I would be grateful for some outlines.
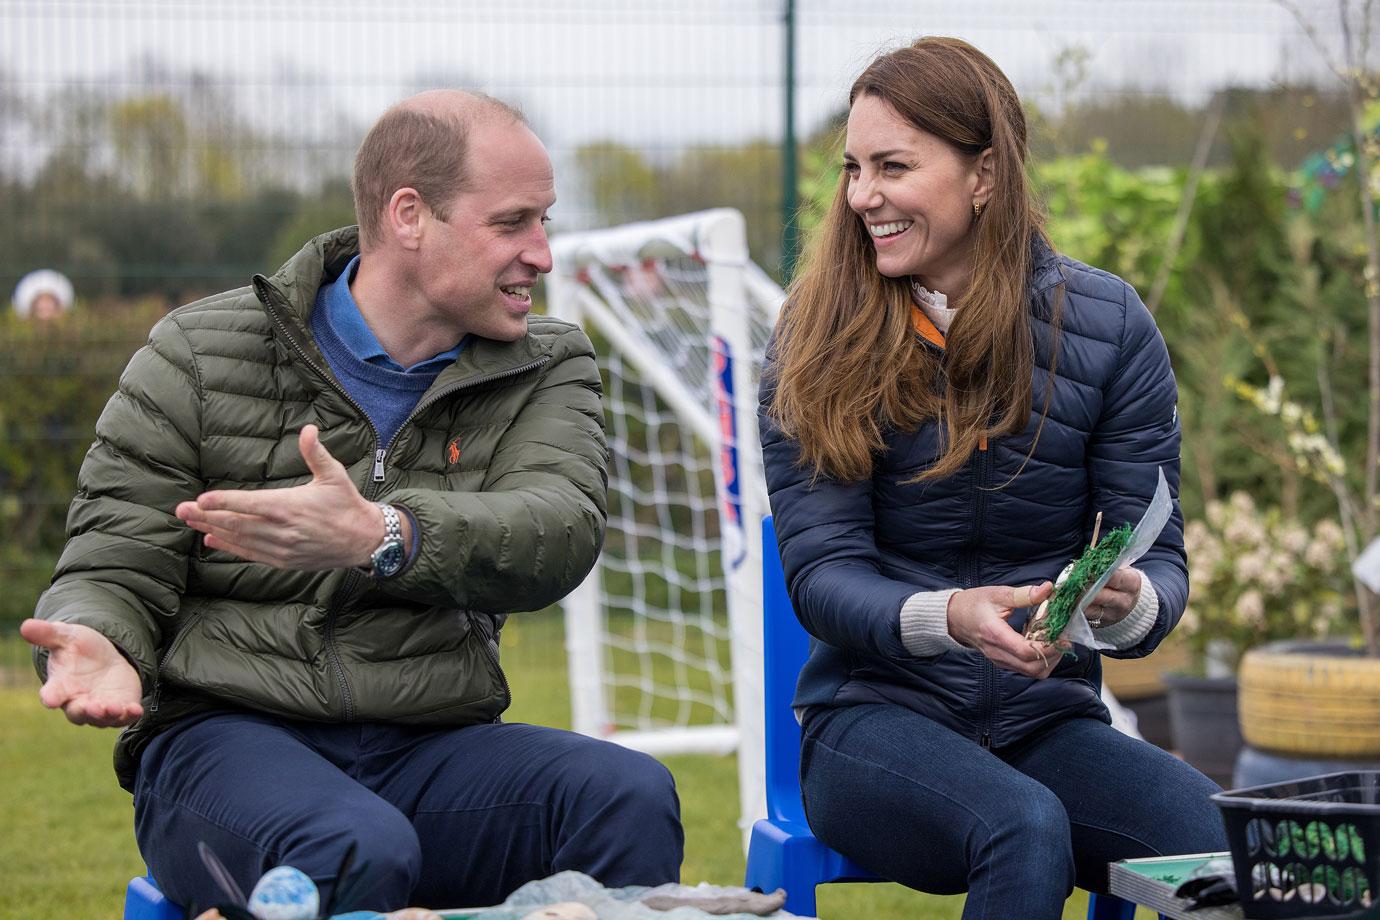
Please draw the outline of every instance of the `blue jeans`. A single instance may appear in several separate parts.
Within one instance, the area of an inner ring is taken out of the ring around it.
[[[1057,918],[1074,885],[1105,893],[1109,860],[1228,849],[1220,812],[1207,796],[1219,787],[1196,770],[1150,744],[1123,735],[1100,721],[1081,717],[1064,721],[1009,749],[992,751],[910,710],[886,703],[814,709],[805,718],[801,760],[802,790],[809,825],[820,840],[880,876],[922,891],[940,894],[968,893],[963,918]]]
[[[293,865],[317,881],[324,905],[347,847],[356,844],[355,866],[368,863],[366,880],[350,907],[387,911],[410,905],[455,907],[497,904],[522,883],[568,869],[583,871],[610,887],[678,881],[683,845],[678,802],[669,770],[647,755],[565,731],[520,724],[487,724],[441,730],[383,724],[327,724],[284,720],[248,713],[223,713],[191,721],[156,737],[143,755],[135,785],[135,826],[138,844],[154,878],[174,902],[204,906],[226,900],[198,858],[197,842],[206,841],[247,894],[263,872],[277,865]]]

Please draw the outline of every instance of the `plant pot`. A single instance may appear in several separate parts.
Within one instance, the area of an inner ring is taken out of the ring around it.
[[[1361,651],[1339,641],[1287,641],[1271,643],[1245,653],[1240,666],[1240,713],[1243,736],[1253,747],[1280,754],[1329,759],[1380,759],[1380,659],[1365,657]]]
[[[1169,691],[1169,708],[1171,731],[1174,747],[1184,760],[1224,787],[1231,783],[1236,757],[1243,743],[1237,716],[1237,680],[1233,677],[1201,677],[1172,673],[1163,676]]]

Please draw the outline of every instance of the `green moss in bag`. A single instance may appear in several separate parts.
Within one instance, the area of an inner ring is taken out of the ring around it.
[[[1074,563],[1063,583],[1057,587],[1042,616],[1032,618],[1026,637],[1052,644],[1062,633],[1072,616],[1079,600],[1089,586],[1097,582],[1115,563],[1132,538],[1133,528],[1129,523],[1108,532],[1095,546],[1089,546]]]

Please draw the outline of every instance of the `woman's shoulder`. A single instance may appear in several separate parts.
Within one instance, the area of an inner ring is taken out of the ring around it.
[[[1130,302],[1139,302],[1139,298],[1132,286],[1119,276],[1100,268],[1090,265],[1060,252],[1056,256],[1069,296],[1123,308]]]
[[[1126,335],[1128,326],[1146,323],[1153,325],[1153,320],[1133,286],[1117,275],[1061,253],[1050,252],[1036,267],[1034,292],[1037,317],[1048,322],[1060,282],[1064,285],[1060,326],[1066,332],[1110,343],[1120,343]]]

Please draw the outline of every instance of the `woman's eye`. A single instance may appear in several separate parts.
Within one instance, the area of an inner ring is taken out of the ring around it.
[[[906,168],[905,164],[893,161],[888,161],[883,164],[883,169],[888,172],[894,173],[904,171]]]
[[[851,177],[856,177],[859,172],[859,167],[857,163],[851,162],[845,162],[842,167],[843,171]]]

